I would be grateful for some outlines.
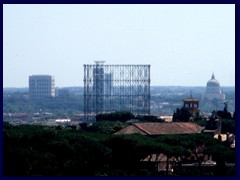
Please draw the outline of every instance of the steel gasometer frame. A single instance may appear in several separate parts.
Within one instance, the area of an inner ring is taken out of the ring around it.
[[[95,61],[95,64],[91,65],[84,65],[84,112],[85,118],[89,119],[93,118],[94,120],[96,114],[107,113],[118,111],[129,111],[137,115],[150,115],[150,65],[108,65],[104,64],[104,61]]]

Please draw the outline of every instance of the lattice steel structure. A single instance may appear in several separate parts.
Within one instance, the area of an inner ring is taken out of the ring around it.
[[[104,61],[97,61],[92,65],[84,65],[84,111],[85,117],[94,117],[96,114],[113,112],[118,111],[129,111],[135,114],[150,114],[150,65],[108,65],[104,64]]]

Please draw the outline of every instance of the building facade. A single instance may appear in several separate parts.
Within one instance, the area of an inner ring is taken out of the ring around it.
[[[55,97],[55,80],[54,76],[46,75],[31,75],[33,76],[29,76],[29,94],[30,98],[36,100],[41,99],[45,97]]]
[[[197,99],[195,99],[191,97],[192,98],[189,98],[185,99],[183,103],[184,103],[183,106],[185,108],[189,111],[188,112],[192,114],[197,113],[200,111],[199,106],[199,100]]]

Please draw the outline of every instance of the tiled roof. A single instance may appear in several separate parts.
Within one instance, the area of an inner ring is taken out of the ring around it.
[[[130,134],[137,133],[145,135],[146,135],[148,134],[144,131],[133,125],[131,125],[127,126],[127,127],[120,130],[113,134]]]
[[[191,122],[180,122],[160,123],[155,123],[147,122],[145,123],[134,123],[131,125],[115,133],[116,134],[129,134],[138,133],[146,135],[154,135],[173,134],[186,134],[201,133],[204,128],[200,126],[195,123]]]

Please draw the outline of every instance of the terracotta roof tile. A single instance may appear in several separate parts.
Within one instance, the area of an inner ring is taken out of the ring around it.
[[[113,134],[130,134],[137,133],[145,135],[146,135],[148,134],[144,131],[143,131],[137,127],[133,125],[131,125],[127,126],[127,127],[120,130]]]
[[[154,135],[173,134],[186,134],[199,133],[205,128],[200,126],[195,123],[191,122],[181,122],[161,123],[153,123],[147,122],[145,123],[134,123],[131,125],[115,133],[116,134],[127,134],[138,133],[148,135]]]

